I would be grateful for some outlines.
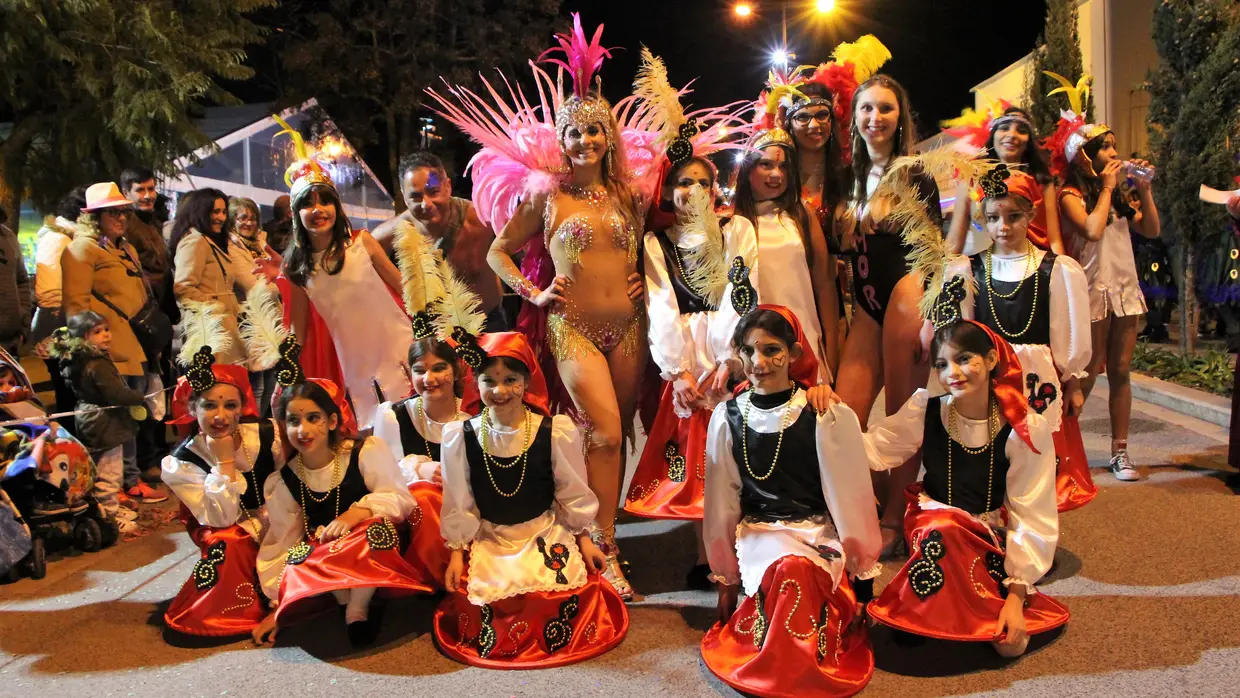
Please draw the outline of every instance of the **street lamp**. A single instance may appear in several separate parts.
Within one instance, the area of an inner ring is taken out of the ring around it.
[[[785,66],[796,56],[788,50],[788,39],[787,35],[788,23],[787,17],[789,6],[795,4],[803,4],[802,0],[780,0],[781,16],[781,42],[779,47],[772,55],[772,59],[775,64]],[[741,1],[733,5],[733,13],[742,20],[746,20],[754,14],[755,10],[754,6],[751,2]],[[834,11],[836,4],[835,0],[815,0],[814,9],[814,14],[825,15]]]

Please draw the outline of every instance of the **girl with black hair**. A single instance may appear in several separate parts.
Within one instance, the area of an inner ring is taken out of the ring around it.
[[[949,133],[962,135],[964,141],[985,151],[983,157],[1003,163],[1012,171],[1018,170],[1033,177],[1042,190],[1040,201],[1035,207],[1028,228],[1028,239],[1036,247],[1062,255],[1066,254],[1060,227],[1056,185],[1045,153],[1035,142],[1036,135],[1029,112],[1019,107],[1008,105],[998,114],[990,113],[987,123],[977,128],[948,129]],[[985,250],[993,241],[984,229],[973,226],[975,213],[980,220],[982,213],[969,197],[969,182],[962,182],[957,188],[947,240],[950,251],[970,256]]]
[[[267,615],[266,597],[256,589],[258,548],[267,528],[267,513],[263,490],[268,477],[284,464],[284,448],[273,420],[260,420],[247,371],[241,366],[214,363],[210,346],[203,345],[195,354],[193,364],[177,383],[172,400],[172,418],[167,423],[188,428],[189,434],[162,460],[161,477],[181,502],[180,517],[190,537],[203,552],[192,573],[164,614],[166,626],[181,633],[206,636],[248,635]]]
[[[949,321],[937,328],[931,347],[934,377],[947,394],[936,397],[920,388],[897,413],[871,428],[863,439],[871,469],[879,471],[899,466],[920,449],[926,474],[923,480],[908,487],[904,532],[912,556],[868,609],[870,617],[910,634],[956,641],[990,641],[1001,656],[1014,657],[1026,651],[1030,635],[1051,630],[1068,622],[1068,610],[1033,586],[1052,565],[1059,532],[1055,497],[1054,444],[1048,423],[1031,409],[1023,393],[1021,365],[1009,343],[983,325],[959,318],[959,306],[935,314]]]
[[[209,308],[227,332],[228,340],[214,347],[217,361],[223,364],[244,365],[247,361],[246,351],[239,332],[238,323],[241,307],[236,288],[248,293],[255,283],[254,275],[239,272],[235,259],[245,254],[227,229],[228,197],[217,189],[201,189],[189,193],[179,204],[173,226],[171,242],[174,259],[174,273],[173,290],[182,314],[194,315],[198,308]]]
[[[774,127],[761,133],[744,156],[737,171],[733,218],[725,227],[725,235],[736,240],[735,248],[750,265],[749,277],[761,303],[787,306],[799,317],[804,317],[808,349],[818,360],[819,382],[828,382],[839,362],[837,334],[833,330],[838,324],[838,307],[833,259],[819,221],[801,200],[801,177],[791,136],[782,128]]]
[[[261,544],[257,565],[263,592],[276,608],[252,633],[256,642],[274,641],[277,626],[286,626],[335,601],[342,610],[350,642],[358,647],[371,645],[377,637],[380,621],[370,603],[376,591],[383,589],[389,594],[428,593],[433,590],[402,557],[408,520],[416,505],[388,445],[376,437],[357,438],[356,423],[343,392],[333,382],[320,379],[300,380],[300,370],[285,368],[280,382],[293,384],[282,391],[275,406],[276,421],[288,446],[289,463],[267,479],[264,493],[271,527]]]
[[[1127,163],[1118,157],[1115,134],[1104,124],[1089,124],[1074,116],[1062,118],[1056,134],[1047,140],[1057,172],[1066,182],[1059,194],[1061,224],[1074,255],[1083,268],[1088,278],[1092,328],[1092,359],[1082,389],[1087,400],[1099,374],[1107,373],[1111,430],[1111,457],[1109,468],[1118,481],[1136,481],[1142,477],[1128,455],[1127,445],[1132,401],[1130,366],[1135,348],[1138,322],[1147,309],[1137,272],[1129,229],[1149,239],[1160,235],[1160,220],[1148,178],[1131,177],[1141,202],[1141,211],[1135,211],[1117,189],[1120,176],[1127,166],[1150,167],[1143,159]],[[1077,103],[1081,97],[1069,93]]]
[[[806,336],[796,315],[781,306],[761,305],[740,319],[731,342],[741,357],[747,382],[738,396],[715,407],[708,431],[704,533],[712,574],[718,585],[717,621],[701,642],[703,660],[713,673],[738,691],[764,696],[845,696],[861,691],[871,678],[875,661],[864,624],[856,623],[862,603],[870,598],[881,540],[859,422],[854,412],[837,400],[824,410],[813,409],[806,392],[817,381],[817,359],[806,348]],[[747,598],[737,606],[741,591]]]
[[[620,644],[629,629],[627,607],[615,588],[602,575],[607,557],[592,540],[589,532],[597,512],[598,499],[588,486],[581,433],[567,415],[550,416],[546,383],[532,349],[522,333],[487,333],[469,348],[483,407],[481,416],[444,426],[443,463],[444,500],[441,530],[452,553],[443,581],[448,593],[434,615],[434,635],[440,650],[454,660],[479,667],[506,669],[542,669],[583,661],[600,655]]]
[[[405,355],[413,337],[408,314],[425,309],[421,286],[406,297],[417,307],[403,308],[401,273],[367,231],[353,231],[334,184],[321,165],[310,157],[299,133],[282,123],[293,139],[299,158],[288,170],[292,213],[292,239],[285,258],[267,246],[267,255],[259,264],[259,271],[278,284],[284,302],[285,322],[304,345],[300,361],[307,375],[328,379],[345,390],[363,429],[369,428],[381,401],[409,394],[409,384],[404,367]]]

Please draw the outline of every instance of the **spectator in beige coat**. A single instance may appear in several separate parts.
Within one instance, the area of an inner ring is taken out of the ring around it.
[[[229,347],[216,347],[216,361],[223,364],[246,365],[246,353],[239,334],[237,319],[241,309],[237,291],[249,291],[255,280],[252,274],[240,274],[236,259],[245,254],[236,242],[231,240],[226,225],[228,216],[226,195],[216,189],[202,189],[189,193],[179,204],[173,227],[172,244],[174,255],[174,292],[184,320],[188,306],[195,303],[207,303],[215,306],[232,341]]]

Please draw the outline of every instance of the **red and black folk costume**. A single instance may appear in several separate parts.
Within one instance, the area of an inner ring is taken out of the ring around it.
[[[624,503],[625,511],[648,518],[701,520],[705,477],[705,439],[711,408],[675,405],[673,383],[686,372],[700,385],[707,385],[719,364],[731,356],[730,336],[746,306],[737,309],[731,301],[730,264],[739,257],[743,268],[744,259],[733,238],[724,235],[714,208],[717,191],[698,188],[691,196],[692,213],[651,217],[655,221],[644,237],[645,298],[651,356],[664,383],[655,418],[647,431],[647,440]],[[743,145],[743,140],[724,144],[722,137],[743,135],[749,127],[739,115],[748,106],[743,102],[685,113],[680,104],[681,93],[669,84],[663,62],[643,47],[641,68],[634,84],[634,94],[660,121],[661,145],[665,150],[661,181],[664,187],[679,168],[692,161],[708,168],[717,185],[717,173],[708,155]]]
[[[522,399],[527,409],[524,427],[512,429],[489,422],[487,410],[480,417],[445,425],[443,447],[444,508],[442,514],[442,533],[450,548],[467,550],[467,570],[460,580],[463,590],[448,594],[434,615],[434,637],[440,649],[452,659],[475,666],[506,669],[548,668],[579,662],[602,654],[619,644],[628,631],[628,613],[622,598],[600,574],[589,571],[577,545],[577,537],[588,532],[599,502],[588,487],[580,433],[567,416],[550,417],[545,380],[529,344],[520,333],[485,334],[473,348],[481,356],[514,358],[532,372]]]
[[[956,641],[994,641],[999,617],[1011,583],[1023,584],[1029,593],[1024,616],[1030,635],[1058,628],[1068,621],[1069,610],[1057,601],[1037,591],[1034,585],[1052,565],[1059,534],[1053,465],[1054,442],[1046,419],[1030,409],[1023,390],[1021,365],[1011,345],[981,323],[974,323],[987,331],[1000,357],[992,383],[991,416],[975,421],[956,414],[950,394],[932,397],[926,389],[918,390],[900,411],[870,429],[864,438],[871,469],[880,471],[899,466],[920,449],[926,473],[924,480],[909,487],[906,493],[905,538],[912,556],[868,609],[870,616],[887,625],[917,635]]]
[[[864,688],[873,673],[873,655],[864,626],[852,624],[861,610],[850,577],[871,580],[881,569],[876,563],[881,541],[860,427],[856,415],[842,403],[819,415],[807,403],[804,390],[816,382],[817,360],[808,350],[791,366],[792,390],[763,396],[749,391],[716,407],[710,422],[707,445],[707,485],[704,538],[714,578],[724,584],[741,584],[746,597],[726,624],[717,622],[701,641],[703,660],[712,672],[735,689],[762,696],[851,696]],[[784,307],[762,305],[785,316],[803,344],[806,338],[798,319]]]
[[[310,379],[329,393],[342,414],[333,466],[307,471],[295,452],[285,467],[268,479],[265,489],[270,527],[259,551],[258,571],[265,595],[278,603],[276,610],[277,625],[284,626],[332,605],[331,592],[339,602],[350,589],[378,589],[388,594],[427,593],[433,590],[402,557],[403,543],[408,534],[407,523],[416,505],[388,446],[376,437],[352,438],[358,427],[342,390],[329,380]],[[319,532],[355,504],[368,508],[374,515],[330,543],[318,543]],[[300,367],[281,359],[279,379],[282,385],[300,382]],[[352,444],[347,451],[340,446]]]
[[[974,283],[955,286],[957,295],[962,295],[961,316],[978,321],[1012,344],[1023,371],[1022,383],[1030,408],[1044,418],[1054,434],[1058,511],[1063,512],[1084,506],[1098,494],[1091,476],[1077,417],[1066,415],[1061,386],[1066,380],[1086,377],[1092,348],[1088,287],[1084,272],[1074,260],[1031,246],[1024,255],[1000,256],[989,249],[954,264],[953,273],[971,277]],[[1037,206],[1043,190],[1030,175],[1001,166],[982,179],[983,199],[1001,196],[1020,196]]]
[[[258,587],[256,561],[267,520],[263,486],[267,478],[285,462],[281,443],[273,421],[266,420],[241,422],[233,436],[237,444],[233,462],[237,474],[231,479],[220,470],[202,432],[185,438],[162,462],[161,477],[181,502],[179,517],[203,555],[164,615],[166,626],[183,634],[203,636],[227,636],[248,634],[267,614],[266,599]],[[218,382],[236,387],[242,398],[242,419],[259,419],[247,372],[242,366],[214,364],[211,348],[204,346],[196,355],[187,375],[180,378],[174,392],[171,424],[188,425],[195,421],[188,407],[191,394],[202,394]]]

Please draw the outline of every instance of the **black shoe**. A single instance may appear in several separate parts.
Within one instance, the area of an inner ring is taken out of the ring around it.
[[[710,581],[709,576],[711,572],[711,567],[707,564],[696,564],[691,568],[686,577],[686,584],[688,588],[692,590],[707,591],[713,588],[714,584]]]
[[[348,638],[352,646],[358,648],[367,647],[371,645],[376,641],[379,631],[379,622],[377,618],[370,618],[366,620],[354,622],[347,625]]]

